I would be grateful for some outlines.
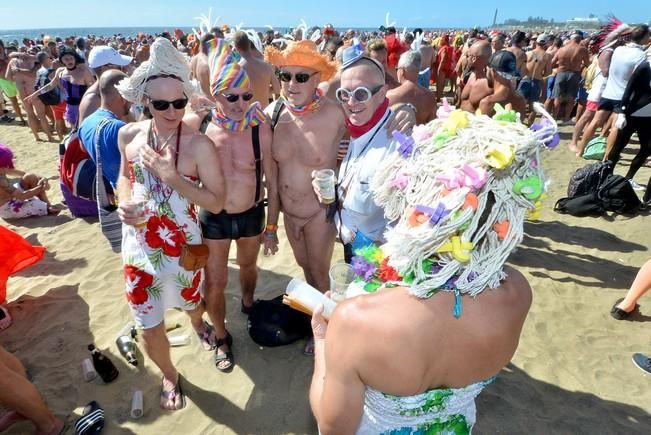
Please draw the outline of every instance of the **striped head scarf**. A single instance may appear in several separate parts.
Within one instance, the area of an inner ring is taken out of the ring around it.
[[[216,38],[206,42],[208,54],[210,71],[210,84],[211,94],[216,97],[220,93],[229,88],[250,89],[250,80],[246,72],[238,63],[232,52],[228,42],[223,39]]]

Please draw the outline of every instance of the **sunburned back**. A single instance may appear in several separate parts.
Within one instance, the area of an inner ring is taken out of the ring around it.
[[[586,49],[576,44],[571,43],[559,50],[557,54],[558,64],[558,71],[569,71],[580,72],[583,65],[582,65],[585,54],[584,52]]]
[[[251,81],[252,87],[252,92],[254,96],[253,100],[259,102],[263,108],[269,104],[270,86],[273,73],[273,67],[262,60],[254,58],[243,59],[241,65],[246,71]]]
[[[417,110],[416,115],[417,124],[421,124],[426,123],[433,118],[436,105],[434,93],[411,82],[405,82],[398,87],[388,92],[387,96],[392,106],[398,103],[409,103],[414,104]]]
[[[498,373],[511,359],[517,347],[521,330],[532,300],[531,290],[525,278],[518,271],[506,269],[509,276],[498,289],[486,290],[475,298],[462,296],[462,315],[455,319],[452,314],[455,303],[454,293],[440,292],[428,299],[419,299],[408,294],[407,289],[388,289],[369,296],[361,296],[351,302],[365,318],[356,322],[360,325],[347,347],[351,349],[359,347],[361,357],[357,370],[364,384],[383,393],[399,396],[410,396],[432,389],[448,387],[457,388],[485,380]],[[383,337],[379,341],[368,337]]]
[[[530,52],[527,59],[526,68],[526,72],[528,77],[538,80],[542,80],[547,68],[547,64],[549,63],[549,56],[544,50],[540,48],[536,48],[534,51]]]
[[[421,64],[420,69],[421,71],[431,66],[435,53],[434,49],[431,45],[423,44],[419,49],[421,56]]]

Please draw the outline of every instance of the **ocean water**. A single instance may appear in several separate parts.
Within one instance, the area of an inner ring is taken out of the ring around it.
[[[45,35],[52,37],[83,36],[91,35],[100,36],[111,36],[120,34],[126,37],[134,37],[140,32],[151,34],[159,34],[165,31],[172,33],[177,27],[172,26],[166,27],[115,27],[81,28],[58,28],[26,29],[6,30],[0,29],[0,39],[6,42],[16,40],[21,43],[23,38],[38,39]],[[192,31],[191,27],[180,26],[179,28],[187,33]],[[285,33],[288,27],[276,27],[275,30]],[[254,27],[255,30],[263,32],[269,29],[265,27]],[[376,31],[378,28],[361,28],[358,30],[367,31]],[[348,27],[341,27],[340,30],[344,30]]]

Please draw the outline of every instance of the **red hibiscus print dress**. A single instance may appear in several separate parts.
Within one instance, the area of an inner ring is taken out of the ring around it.
[[[145,222],[137,226],[123,225],[122,254],[126,288],[126,297],[137,323],[144,328],[150,328],[162,323],[166,309],[181,307],[188,310],[195,309],[201,302],[203,283],[203,269],[195,272],[183,269],[178,262],[185,244],[200,244],[202,239],[199,221],[192,205],[183,197],[149,173],[138,161],[130,162],[130,175],[134,200],[142,201],[146,218]],[[186,176],[192,183],[198,181]]]

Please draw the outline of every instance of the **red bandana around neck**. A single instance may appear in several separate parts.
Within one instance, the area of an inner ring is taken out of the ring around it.
[[[381,120],[387,109],[389,105],[389,101],[386,97],[383,102],[374,113],[370,120],[366,123],[360,126],[353,125],[346,117],[345,122],[350,134],[351,138],[355,139],[363,135],[372,129]]]

